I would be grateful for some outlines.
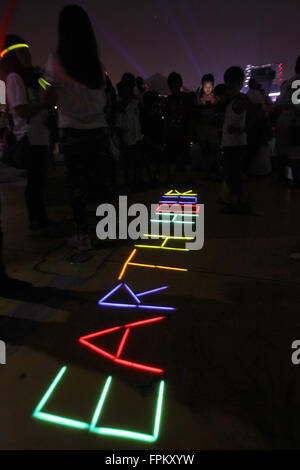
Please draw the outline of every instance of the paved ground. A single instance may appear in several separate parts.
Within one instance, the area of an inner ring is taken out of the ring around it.
[[[23,179],[1,184],[5,239],[5,256],[9,274],[30,281],[34,287],[22,298],[0,298],[0,338],[7,343],[7,365],[0,365],[0,383],[1,449],[215,449],[300,448],[300,369],[291,364],[291,342],[300,337],[300,263],[289,261],[289,252],[300,244],[299,191],[285,188],[276,183],[276,176],[248,181],[248,192],[256,215],[242,217],[221,215],[216,200],[221,189],[220,183],[206,182],[195,188],[205,206],[205,244],[202,251],[187,253],[138,250],[136,262],[188,268],[188,272],[175,272],[129,266],[124,280],[136,293],[167,285],[169,289],[155,294],[155,305],[173,306],[178,309],[156,324],[131,329],[122,355],[124,359],[140,362],[164,369],[165,384],[159,437],[155,443],[94,434],[85,429],[78,429],[34,419],[31,414],[62,367],[67,365],[67,371],[42,411],[86,423],[90,423],[107,378],[113,377],[97,426],[122,429],[148,434],[153,434],[155,409],[161,377],[156,374],[132,369],[116,364],[79,343],[78,338],[90,333],[157,316],[162,312],[134,309],[100,308],[96,302],[118,284],[118,275],[133,246],[133,241],[99,241],[94,237],[95,246],[90,260],[81,264],[71,264],[69,258],[73,253],[64,242],[72,232],[71,214],[61,169],[51,175],[48,198],[49,215],[56,223],[55,229],[46,234],[32,236],[28,231],[23,199]],[[168,186],[133,195],[134,202],[156,203]],[[106,338],[95,339],[93,343],[114,353],[121,337],[117,331]],[[95,206],[90,204],[91,228],[96,227]]]

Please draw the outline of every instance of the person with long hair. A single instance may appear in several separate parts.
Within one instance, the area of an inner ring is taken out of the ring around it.
[[[170,90],[170,94],[166,99],[163,106],[164,124],[164,139],[166,147],[166,151],[168,168],[168,176],[169,180],[174,182],[176,178],[176,169],[182,171],[182,168],[185,168],[187,173],[187,183],[192,184],[192,171],[190,150],[190,146],[192,135],[192,128],[193,109],[195,97],[193,93],[182,92],[183,82],[181,75],[176,72],[172,72],[168,77],[168,85]]]
[[[232,66],[225,71],[224,79],[228,101],[225,112],[225,118],[223,126],[222,138],[224,173],[225,180],[229,190],[230,202],[220,211],[223,213],[235,214],[239,215],[251,213],[251,209],[248,203],[243,200],[243,172],[244,164],[247,148],[247,134],[246,121],[247,111],[249,106],[247,97],[241,92],[245,78],[243,68],[236,66]]]
[[[13,121],[13,133],[17,141],[24,139],[22,150],[24,154],[24,161],[27,172],[27,185],[25,191],[25,198],[31,230],[38,230],[50,225],[46,212],[45,203],[45,193],[47,174],[48,148],[49,142],[49,132],[46,122],[49,115],[48,110],[54,99],[51,93],[44,95],[38,82],[39,74],[33,66],[29,47],[24,39],[16,35],[8,35],[5,40],[4,48],[0,65],[0,77],[6,84],[6,92],[8,109]]]
[[[204,173],[204,178],[211,178],[215,172],[216,177],[220,177],[220,132],[217,117],[216,119],[218,100],[214,94],[214,76],[211,74],[207,74],[202,77],[202,87],[200,91],[196,93],[195,120],[196,139],[200,143],[201,151],[202,165]]]
[[[71,201],[76,229],[76,233],[69,241],[69,246],[84,252],[92,248],[88,231],[88,216],[87,211],[88,189],[92,182],[97,182],[99,187],[99,177],[103,171],[101,167],[109,152],[109,131],[105,112],[106,100],[105,88],[106,84],[104,69],[99,59],[97,43],[90,20],[86,12],[80,7],[76,5],[70,5],[63,8],[60,14],[58,29],[58,45],[55,53],[50,54],[46,68],[47,72],[46,78],[55,86],[57,94],[58,116],[58,124],[62,134],[62,146],[71,196]]]

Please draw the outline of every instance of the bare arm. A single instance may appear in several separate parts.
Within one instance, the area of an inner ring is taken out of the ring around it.
[[[46,109],[51,106],[55,106],[57,99],[57,95],[54,87],[50,87],[45,90],[41,91],[40,95],[41,103],[32,103],[19,105],[14,108],[19,117],[25,119],[29,119],[37,114],[44,109]]]

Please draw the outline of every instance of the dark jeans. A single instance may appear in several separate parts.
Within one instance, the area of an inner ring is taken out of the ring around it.
[[[3,235],[1,221],[1,197],[0,200],[0,279],[4,274],[5,276],[5,270],[3,258]]]
[[[169,164],[173,164],[178,167],[182,167],[185,165],[191,164],[190,145],[189,140],[168,140],[166,146],[167,156],[167,160]]]
[[[109,156],[109,136],[107,127],[97,129],[86,130],[68,129],[64,129],[63,133],[62,146],[67,173],[68,182],[70,190],[71,202],[77,233],[84,235],[88,234],[88,215],[87,211],[88,195],[91,189],[96,189],[100,193],[97,202],[99,205],[103,196],[102,189],[102,181],[103,177],[110,178],[106,175],[105,170]]]
[[[125,178],[126,182],[129,186],[138,184],[142,181],[143,159],[143,148],[141,142],[138,142],[134,145],[130,145],[125,147],[123,153],[123,165]]]
[[[244,163],[246,152],[247,146],[233,146],[231,147],[223,147],[223,154],[224,177],[230,192],[232,195],[241,196],[243,189],[243,173]]]
[[[47,220],[47,216],[45,206],[45,192],[47,177],[48,154],[48,150],[47,146],[30,146],[30,150],[27,157],[27,185],[25,191],[25,200],[27,207],[28,215],[30,223],[44,224]]]
[[[166,163],[166,155],[163,149],[151,146],[151,144],[143,144],[143,150],[145,158],[145,165],[147,169],[148,175],[150,179],[157,178],[160,170],[165,167]]]

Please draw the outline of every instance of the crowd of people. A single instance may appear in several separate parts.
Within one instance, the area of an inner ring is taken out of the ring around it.
[[[280,178],[290,183],[286,170],[291,167],[295,186],[300,180],[300,141],[295,129],[299,128],[299,109],[291,101],[292,81],[300,78],[300,57],[296,64],[295,77],[283,84],[281,96],[275,106],[256,80],[250,79],[248,95],[241,93],[245,78],[243,69],[235,65],[224,72],[224,83],[215,86],[213,74],[203,75],[201,86],[194,92],[183,92],[183,80],[179,73],[173,72],[168,76],[169,96],[161,96],[158,90],[150,89],[143,79],[126,72],[115,88],[99,57],[96,39],[88,15],[80,6],[70,5],[62,9],[59,19],[57,50],[49,55],[45,70],[33,67],[29,46],[23,38],[10,34],[6,38],[0,61],[0,78],[6,82],[7,105],[6,114],[1,113],[1,137],[4,141],[4,156],[6,161],[27,171],[25,198],[30,229],[34,231],[50,226],[45,201],[48,162],[57,141],[63,154],[75,226],[75,234],[68,242],[71,247],[84,251],[91,249],[87,212],[88,193],[91,188],[98,188],[103,193],[103,184],[112,197],[118,193],[120,181],[127,193],[150,186],[180,182],[186,185],[197,184],[200,177],[207,180],[225,181],[228,189],[228,198],[220,201],[224,206],[221,212],[239,214],[251,213],[251,206],[243,199],[243,186],[253,161],[272,138],[276,135]],[[24,285],[7,277],[2,258],[2,233],[0,230],[0,277],[1,291]],[[201,171],[195,180],[192,157],[196,145],[201,151]],[[98,203],[103,202],[99,194]]]

